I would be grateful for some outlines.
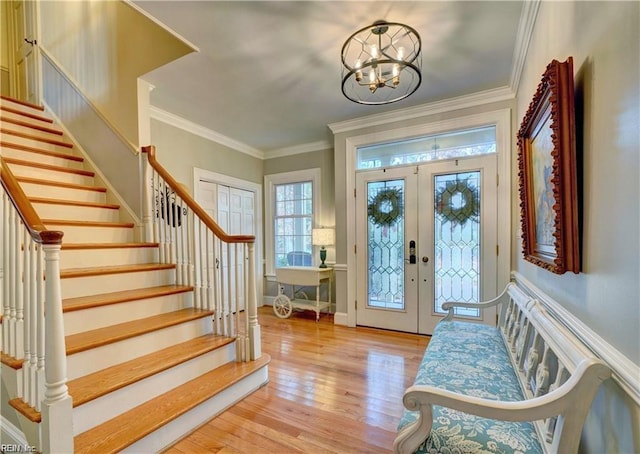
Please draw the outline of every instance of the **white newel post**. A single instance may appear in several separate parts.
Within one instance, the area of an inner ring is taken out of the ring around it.
[[[44,238],[43,250],[45,255],[45,366],[45,393],[41,415],[42,451],[46,453],[72,453],[74,448],[73,440],[72,401],[67,389],[67,368],[64,329],[61,296],[60,273],[60,266],[59,262],[62,236],[61,232],[45,232],[57,234],[57,241],[53,238]]]
[[[255,360],[261,357],[261,331],[258,322],[257,310],[256,289],[255,264],[255,243],[249,243],[248,246],[248,296],[249,325],[250,355],[251,360]]]
[[[142,179],[141,183],[142,197],[143,222],[144,238],[146,242],[155,242],[153,234],[152,196],[151,185],[151,174],[147,154],[144,152],[139,155],[141,155],[140,161],[142,168]]]

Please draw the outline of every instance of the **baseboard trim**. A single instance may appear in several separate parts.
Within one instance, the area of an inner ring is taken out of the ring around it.
[[[347,313],[343,312],[338,312],[334,313],[334,323],[335,325],[348,326],[347,319]]]

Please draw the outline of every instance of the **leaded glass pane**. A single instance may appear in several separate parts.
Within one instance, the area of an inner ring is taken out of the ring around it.
[[[408,139],[397,142],[384,143],[361,147],[357,148],[357,163],[358,169],[368,169],[412,164],[433,161],[496,153],[495,126],[486,127],[445,133]]]
[[[383,202],[377,204],[377,216],[372,216],[369,209],[367,236],[368,253],[368,306],[378,308],[404,310],[405,306],[404,283],[404,250],[405,238],[404,231],[405,227],[403,210],[398,217],[393,216],[394,202]],[[383,191],[393,190],[399,202],[404,206],[405,192],[405,180],[391,180],[393,181],[371,182],[367,183],[367,196],[370,203]]]
[[[479,171],[434,176],[435,198],[435,216],[434,233],[435,255],[435,276],[434,283],[435,297],[434,310],[438,313],[445,313],[441,305],[448,301],[471,302],[475,303],[479,302],[480,288],[480,190],[481,175]],[[479,309],[458,308],[455,313],[460,316],[479,317]]]

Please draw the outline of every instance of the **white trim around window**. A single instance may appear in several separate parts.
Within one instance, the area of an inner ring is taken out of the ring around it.
[[[274,188],[276,185],[311,181],[313,186],[313,227],[320,226],[320,213],[321,201],[320,197],[321,191],[321,172],[320,168],[302,170],[268,175],[264,176],[265,218],[265,275],[267,279],[271,281],[275,280],[274,251]]]

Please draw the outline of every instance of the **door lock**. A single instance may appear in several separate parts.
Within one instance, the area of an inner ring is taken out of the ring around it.
[[[413,239],[409,243],[409,263],[411,264],[415,264],[417,263],[416,254],[416,243]]]

